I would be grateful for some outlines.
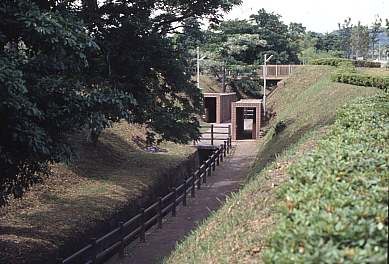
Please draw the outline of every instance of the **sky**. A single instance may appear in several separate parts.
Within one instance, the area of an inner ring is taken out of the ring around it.
[[[389,18],[389,0],[243,0],[243,4],[233,9],[230,13],[226,15],[225,19],[239,19],[248,18],[250,14],[256,13],[259,9],[264,8],[267,12],[271,11],[280,14],[285,23],[295,22],[302,23],[308,30],[323,33],[330,32],[338,28],[338,23],[342,21],[349,16],[354,24],[359,21],[363,24],[372,24],[377,14],[382,18]]]

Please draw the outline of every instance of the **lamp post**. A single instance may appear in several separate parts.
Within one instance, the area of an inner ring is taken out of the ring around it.
[[[263,105],[264,116],[266,113],[266,87],[267,67],[267,62],[268,62],[272,59],[273,55],[271,55],[268,57],[267,57],[268,55],[266,53],[264,56],[263,73],[263,103],[262,101]]]
[[[197,47],[197,60],[196,58],[197,62],[197,88],[200,89],[201,89],[200,86],[200,61],[205,59],[206,57],[207,56],[203,56],[201,59],[200,56],[200,49],[201,48]]]

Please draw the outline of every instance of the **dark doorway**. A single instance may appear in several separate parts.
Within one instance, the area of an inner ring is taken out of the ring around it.
[[[252,139],[256,139],[256,113],[255,108],[236,107],[236,112],[236,136],[237,140]]]
[[[204,100],[205,111],[206,119],[205,121],[208,123],[216,123],[216,97],[205,97]]]

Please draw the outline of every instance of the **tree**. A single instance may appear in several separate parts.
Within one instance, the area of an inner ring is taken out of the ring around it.
[[[362,56],[362,57],[366,58],[367,54],[368,54],[370,38],[369,35],[369,31],[367,26],[363,26],[359,21],[358,24],[354,26],[352,30],[351,41],[351,45],[354,56],[357,58]]]
[[[198,123],[194,115],[200,111],[201,94],[191,82],[186,57],[180,55],[168,34],[174,32],[188,18],[206,18],[215,24],[223,13],[241,0],[194,1],[180,0],[131,1],[127,0],[110,1],[84,0],[5,0],[0,2],[0,172],[0,205],[4,204],[10,196],[19,197],[33,184],[41,180],[41,176],[49,173],[49,163],[67,160],[73,154],[70,148],[69,135],[83,129],[91,130],[91,138],[96,141],[101,130],[122,119],[148,125],[161,139],[170,139],[176,142],[186,142],[199,136]]]
[[[377,16],[370,30],[370,40],[372,47],[372,58],[374,59],[376,43],[377,44],[379,40],[378,38],[379,36],[383,31],[382,28],[382,19],[378,16]]]
[[[201,112],[201,94],[191,81],[190,63],[187,56],[182,56],[179,52],[183,46],[176,46],[174,40],[169,35],[177,32],[180,27],[187,31],[196,29],[190,28],[188,22],[196,21],[200,18],[206,18],[213,22],[217,22],[223,11],[227,11],[240,2],[239,0],[226,1],[196,1],[178,0],[162,1],[158,0],[150,1],[108,1],[84,0],[82,11],[84,19],[87,23],[89,31],[94,35],[101,51],[91,63],[91,80],[95,85],[104,83],[121,91],[133,95],[137,104],[129,109],[133,122],[146,124],[163,138],[179,142],[186,142],[199,136],[198,122],[194,114]]]
[[[351,58],[352,52],[351,42],[351,38],[353,27],[352,23],[351,22],[351,18],[348,18],[344,20],[342,24],[340,22],[338,25],[338,32],[340,39],[340,49],[342,50],[344,58]]]
[[[56,162],[69,158],[71,153],[67,139],[68,135],[82,128],[88,121],[90,112],[87,104],[92,101],[83,85],[81,76],[88,64],[86,57],[88,51],[96,48],[95,44],[87,34],[82,24],[72,12],[62,13],[56,10],[50,10],[40,2],[17,0],[0,2],[0,143],[0,205],[5,204],[9,196],[20,197],[27,188],[41,179],[40,175],[49,174],[48,166],[49,162]]]

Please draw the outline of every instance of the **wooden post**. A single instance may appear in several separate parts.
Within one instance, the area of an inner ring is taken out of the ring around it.
[[[125,243],[124,239],[125,235],[124,226],[124,222],[120,221],[119,223],[121,244],[120,243],[119,256],[120,258],[124,258],[125,252]]]
[[[175,186],[173,189],[173,203],[172,212],[172,216],[175,217],[176,215],[176,211],[177,201],[176,203],[177,195],[177,190]]]
[[[183,202],[183,206],[187,206],[187,178],[188,178],[186,174],[185,176],[184,183],[184,187]]]
[[[213,147],[214,143],[214,126],[215,125],[211,124],[211,144]]]
[[[146,241],[145,238],[145,212],[144,208],[141,208],[141,216],[140,221],[141,221],[140,238],[140,242],[144,243]]]
[[[193,173],[192,185],[191,192],[191,197],[194,198],[195,198],[195,185],[196,177],[196,173]]]
[[[92,263],[94,264],[98,263],[97,260],[98,250],[98,246],[97,239],[95,238],[90,239],[93,241],[91,241],[92,247]]]
[[[162,199],[160,195],[158,198],[158,228],[161,229],[162,227],[163,216],[162,211]]]

